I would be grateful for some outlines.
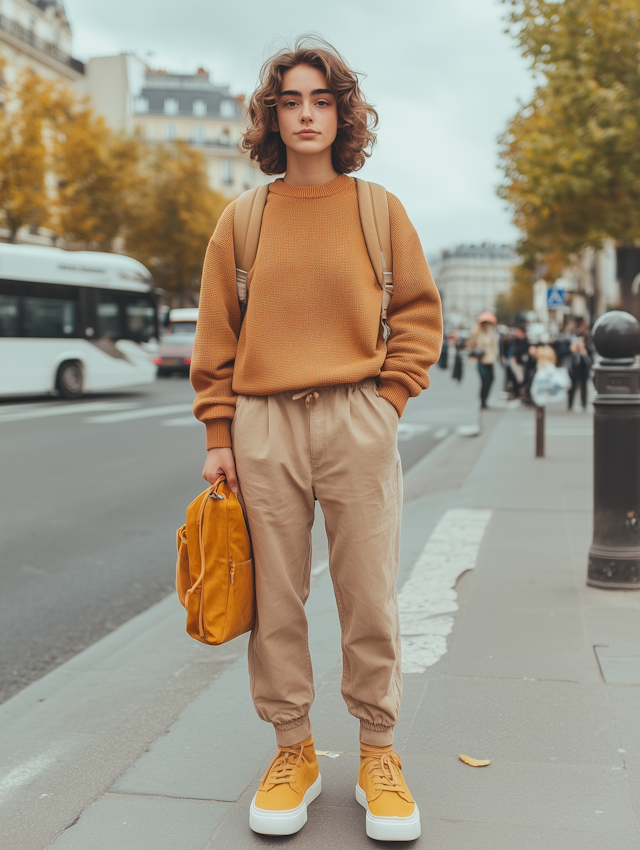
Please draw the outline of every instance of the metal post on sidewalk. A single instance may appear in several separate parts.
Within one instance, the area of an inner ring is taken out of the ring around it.
[[[536,451],[536,458],[545,458],[545,407],[537,405],[535,407],[535,417],[536,427],[535,431]]]
[[[587,585],[611,589],[640,589],[640,365],[635,357],[640,353],[640,323],[627,312],[614,311],[601,316],[593,327],[593,342],[602,359],[595,369],[594,430],[594,522],[593,541],[589,552]]]

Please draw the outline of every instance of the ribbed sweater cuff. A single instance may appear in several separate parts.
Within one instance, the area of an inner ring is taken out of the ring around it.
[[[397,412],[400,419],[408,401],[410,394],[405,386],[395,382],[387,382],[382,380],[379,391],[379,394],[393,405]]]
[[[206,421],[206,434],[207,450],[215,448],[232,447],[231,436],[231,424],[232,420],[228,418],[217,418],[215,419]]]

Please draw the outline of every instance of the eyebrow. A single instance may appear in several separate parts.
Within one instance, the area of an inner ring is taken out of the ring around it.
[[[286,90],[280,93],[280,97],[287,96],[302,97],[301,92],[294,90]],[[314,89],[311,93],[311,97],[323,94],[328,94],[332,95],[334,93],[328,89]]]

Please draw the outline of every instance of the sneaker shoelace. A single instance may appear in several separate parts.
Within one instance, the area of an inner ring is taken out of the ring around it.
[[[293,773],[302,761],[304,748],[302,744],[294,747],[281,747],[276,757],[272,763],[265,781],[270,785],[286,784],[291,782]]]
[[[399,769],[399,765],[393,753],[385,753],[378,756],[373,756],[367,768],[368,772],[372,776],[374,789],[377,791],[399,792],[403,790],[403,785]]]

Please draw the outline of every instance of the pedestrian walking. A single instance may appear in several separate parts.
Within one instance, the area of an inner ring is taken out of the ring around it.
[[[440,357],[437,364],[439,368],[443,370],[447,370],[448,366],[448,340],[446,335],[443,336],[442,347]]]
[[[591,371],[591,361],[587,351],[584,339],[577,337],[571,346],[571,352],[567,362],[567,367],[571,381],[571,385],[568,391],[568,410],[572,412],[574,399],[576,392],[579,387],[581,403],[583,411],[586,411],[587,405],[587,389],[588,381]]]
[[[511,394],[515,399],[522,398],[526,388],[526,367],[529,360],[529,342],[527,338],[525,329],[521,326],[516,326],[513,330],[511,339],[507,347],[506,362],[506,366]]]
[[[499,357],[499,342],[495,326],[497,322],[495,315],[489,311],[484,311],[478,318],[477,328],[468,338],[466,346],[470,351],[470,356],[477,360],[477,366],[480,377],[480,400],[482,409],[488,408],[487,401],[494,378],[494,366]]]
[[[455,354],[451,377],[460,384],[462,383],[464,375],[464,370],[462,354],[461,353],[464,349],[464,342],[460,336],[455,330],[449,336],[449,344],[454,346]]]
[[[258,254],[248,273],[249,295],[245,312],[239,305],[234,240],[235,201],[225,209],[207,249],[191,371],[195,415],[206,424],[208,453],[202,476],[211,483],[224,473],[233,491],[241,487],[254,549],[257,615],[249,646],[251,693],[258,716],[274,726],[278,750],[251,803],[250,826],[262,834],[292,834],[306,823],[308,805],[322,790],[309,716],[314,690],[304,606],[310,589],[311,541],[315,498],[323,509],[330,546],[330,566],[342,631],[343,659],[342,694],[349,712],[360,721],[360,763],[355,796],[365,808],[367,835],[380,840],[414,840],[420,833],[420,814],[402,775],[400,759],[393,749],[393,730],[399,715],[402,690],[398,609],[395,586],[398,568],[402,480],[396,441],[398,421],[409,398],[429,386],[428,370],[439,358],[442,335],[441,303],[416,232],[398,198],[382,192],[388,210],[393,264],[393,296],[381,324],[382,293],[365,236],[360,184],[348,175],[362,167],[375,140],[376,111],[363,98],[357,75],[328,43],[303,39],[267,60],[249,104],[249,125],[242,144],[266,175],[285,175],[271,183],[262,215]]]

